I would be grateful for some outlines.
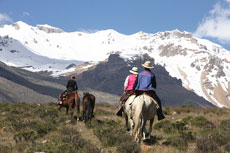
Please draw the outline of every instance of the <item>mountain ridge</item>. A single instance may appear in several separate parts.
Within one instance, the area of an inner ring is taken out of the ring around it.
[[[219,45],[207,40],[194,37],[189,32],[181,32],[178,30],[168,31],[151,34],[140,32],[130,35],[124,35],[112,30],[108,30],[98,31],[94,33],[74,32],[48,33],[35,27],[19,22],[18,22],[13,25],[7,25],[0,28],[0,34],[2,37],[6,35],[18,41],[32,52],[35,54],[57,59],[66,60],[74,59],[83,62],[89,62],[92,64],[87,67],[98,65],[97,64],[108,59],[110,54],[119,53],[122,58],[129,61],[133,59],[137,56],[147,54],[155,60],[155,64],[163,66],[168,71],[171,76],[182,80],[182,86],[211,102],[213,104],[219,107],[226,107],[230,108],[230,52],[229,52]],[[6,52],[4,48],[0,53]],[[69,72],[74,71],[73,67]],[[74,64],[78,67],[79,64]],[[9,61],[12,63],[15,61]],[[62,73],[58,73],[59,76]]]

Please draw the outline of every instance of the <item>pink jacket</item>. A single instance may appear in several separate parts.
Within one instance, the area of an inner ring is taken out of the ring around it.
[[[124,86],[124,87],[126,91],[129,90],[133,90],[133,86],[135,82],[136,78],[137,77],[133,74],[129,74],[131,75],[128,75],[125,81]]]

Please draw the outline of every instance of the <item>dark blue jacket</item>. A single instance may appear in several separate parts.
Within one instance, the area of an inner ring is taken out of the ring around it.
[[[137,90],[147,91],[148,90],[154,90],[155,92],[156,84],[156,79],[154,73],[149,70],[150,69],[146,69],[142,71],[138,74],[136,81],[134,85],[134,89]]]
[[[68,94],[69,93],[75,91],[79,90],[78,89],[77,82],[76,81],[71,79],[71,80],[68,81],[66,86]]]

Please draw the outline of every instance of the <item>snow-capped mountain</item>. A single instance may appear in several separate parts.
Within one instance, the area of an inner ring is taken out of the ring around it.
[[[164,66],[171,76],[182,80],[184,87],[195,92],[198,95],[203,97],[218,107],[226,107],[230,108],[230,52],[226,50],[222,47],[207,40],[193,37],[189,32],[181,32],[177,30],[171,31],[161,32],[154,34],[150,34],[141,32],[131,35],[124,35],[112,30],[104,30],[93,33],[77,32],[64,32],[63,30],[47,25],[38,25],[34,27],[22,22],[17,22],[10,25],[5,25],[0,27],[0,60],[8,64],[25,68],[31,65],[34,69],[45,70],[52,70],[56,64],[60,73],[62,70],[66,70],[67,65],[71,63],[77,65],[81,63],[76,61],[86,62],[91,61],[94,63],[105,60],[112,53],[117,53],[125,59],[131,60],[137,56],[144,54],[147,54],[155,59],[155,63]],[[60,62],[68,62],[64,64]]]

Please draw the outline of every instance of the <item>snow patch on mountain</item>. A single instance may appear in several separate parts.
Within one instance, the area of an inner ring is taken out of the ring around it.
[[[0,47],[1,61],[2,61],[16,65],[27,65],[32,67],[26,69],[33,70],[34,67],[46,70],[53,69],[52,71],[58,70],[57,75],[61,74],[61,71],[65,72],[68,65],[73,64],[73,61],[69,62],[64,60],[74,60],[95,63],[106,60],[110,54],[117,53],[126,60],[145,54],[147,54],[155,59],[155,63],[164,66],[171,76],[182,80],[183,86],[188,89],[203,97],[218,107],[226,107],[230,108],[230,52],[226,50],[221,46],[204,39],[197,38],[187,32],[181,32],[178,30],[168,31],[151,34],[143,32],[139,32],[131,35],[124,35],[112,30],[104,30],[93,33],[77,32],[65,32],[60,29],[46,25],[41,25],[34,27],[22,22],[17,22],[10,25],[5,25],[0,28],[0,36],[7,36],[13,39],[14,48],[9,46],[2,49],[4,52],[8,49],[7,53],[2,53]],[[32,60],[28,61],[31,54],[40,58],[48,58],[45,60],[36,61],[36,65]],[[20,58],[21,63],[10,58],[13,53],[16,59],[16,57]],[[56,64],[44,64],[44,61],[48,61],[51,60],[60,60],[53,62]],[[26,52],[23,54],[26,58],[15,56],[20,54],[22,49]],[[67,62],[64,66],[64,64],[60,62]],[[60,64],[55,67],[58,62]]]
[[[31,71],[36,72],[43,71],[52,72],[51,76],[58,76],[64,73],[70,72],[74,70],[76,68],[74,67],[73,67],[66,69],[69,65],[78,65],[84,63],[79,61],[73,60],[65,60],[53,59],[43,56],[38,55],[32,52],[23,45],[18,41],[7,36],[3,37],[0,36],[0,60],[10,66],[13,66],[22,68]]]

